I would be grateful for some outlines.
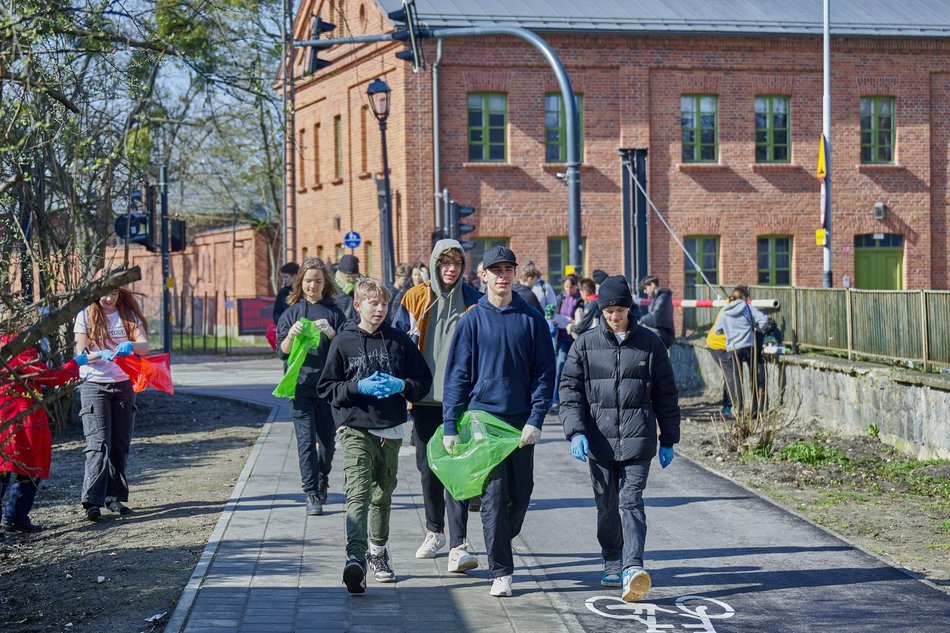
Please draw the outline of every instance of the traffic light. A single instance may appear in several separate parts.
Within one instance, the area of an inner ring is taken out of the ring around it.
[[[186,221],[177,219],[169,219],[169,252],[181,252],[185,250],[186,240]]]
[[[116,232],[118,236],[132,243],[144,246],[150,251],[158,251],[154,219],[155,215],[156,187],[145,182],[141,182],[139,187],[131,191],[129,197],[129,213],[117,217],[114,226]],[[144,209],[139,213],[144,198]]]
[[[403,8],[388,13],[388,17],[396,24],[393,34],[393,40],[406,42],[406,48],[395,55],[398,59],[412,62],[414,72],[426,67],[420,38],[427,34],[418,28],[414,0],[403,0]]]
[[[319,48],[311,45],[307,74],[313,74],[322,69],[330,65],[332,62],[318,58]],[[324,21],[318,16],[314,16],[312,26],[312,30],[311,39],[315,40],[319,39],[320,34],[331,31],[336,28],[335,24],[329,23]]]
[[[476,228],[474,223],[463,223],[461,220],[475,213],[477,208],[473,207],[459,205],[456,201],[451,201],[449,207],[449,237],[458,240],[464,250],[472,249],[475,245],[474,243],[463,239],[463,237],[475,231]]]

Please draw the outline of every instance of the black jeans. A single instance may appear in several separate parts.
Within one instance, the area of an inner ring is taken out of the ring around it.
[[[135,394],[130,380],[112,383],[99,383],[85,382],[80,387],[81,405],[80,415],[86,440],[85,455],[85,470],[81,500],[83,504],[101,506],[114,500],[128,502],[129,491],[125,472],[133,432],[135,408]]]
[[[727,377],[732,370],[732,354],[723,350],[709,349],[710,353],[721,370],[722,382],[722,407],[731,407],[732,401],[729,392]]]
[[[752,415],[757,415],[763,412],[765,404],[765,379],[764,364],[760,355],[756,354],[754,346],[735,350],[730,355],[728,372],[726,370],[727,387],[736,415],[743,414],[744,385],[748,384],[751,401],[750,406]],[[749,378],[746,378],[745,367],[748,367]]]
[[[291,402],[291,409],[294,425],[303,491],[308,494],[318,492],[319,480],[327,478],[331,470],[335,447],[335,427],[330,406],[325,400],[315,397],[296,395]]]
[[[643,496],[652,459],[601,462],[588,458],[597,511],[597,536],[605,563],[613,563],[611,571],[618,572],[627,567],[643,565],[643,557],[647,529]]]
[[[414,405],[411,411],[413,420],[413,433],[416,455],[416,464],[421,476],[421,482],[426,521],[426,530],[433,532],[443,532],[445,527],[445,514],[448,513],[449,536],[449,547],[457,547],[467,540],[468,500],[459,501],[454,499],[445,489],[442,483],[429,467],[426,452],[426,446],[442,422],[442,405]]]
[[[483,494],[481,515],[488,558],[490,575],[494,578],[513,574],[513,560],[511,540],[519,534],[523,524],[533,488],[533,468],[534,446],[530,445],[515,450],[500,464],[490,474]]]

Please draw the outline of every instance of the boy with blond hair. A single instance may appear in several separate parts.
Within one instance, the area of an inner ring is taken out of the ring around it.
[[[353,303],[360,322],[349,321],[332,341],[317,392],[331,403],[337,425],[342,427],[340,442],[343,451],[344,489],[346,496],[346,561],[342,579],[350,593],[365,593],[367,565],[378,582],[395,582],[396,578],[387,548],[391,507],[391,497],[397,482],[398,455],[402,442],[407,402],[417,402],[429,392],[433,378],[425,359],[408,335],[391,327],[386,320],[391,293],[379,280],[364,277],[355,283]]]

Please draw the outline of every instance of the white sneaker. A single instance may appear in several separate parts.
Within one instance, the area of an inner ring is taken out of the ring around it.
[[[476,556],[470,553],[470,544],[464,543],[459,546],[451,549],[449,553],[447,569],[449,573],[463,573],[478,567],[478,560]]]
[[[490,592],[490,595],[496,597],[510,597],[512,594],[512,575],[507,575],[495,578],[494,578]]]
[[[428,559],[435,558],[437,554],[446,544],[446,538],[443,532],[438,532],[427,531],[423,543],[417,550],[415,556],[418,559]]]

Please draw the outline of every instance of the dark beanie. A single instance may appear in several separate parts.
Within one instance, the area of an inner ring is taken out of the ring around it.
[[[591,278],[597,285],[602,284],[608,276],[606,272],[600,269],[597,269],[593,271]]]
[[[602,309],[613,306],[619,306],[628,308],[632,308],[633,302],[631,293],[625,277],[621,275],[607,277],[601,284],[598,290],[597,306]]]

